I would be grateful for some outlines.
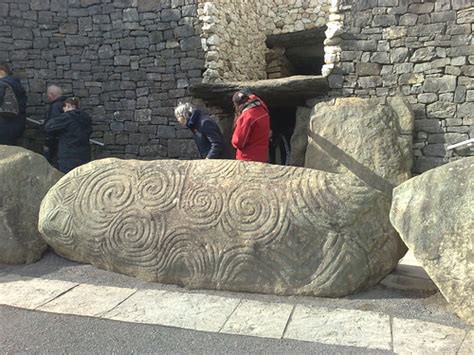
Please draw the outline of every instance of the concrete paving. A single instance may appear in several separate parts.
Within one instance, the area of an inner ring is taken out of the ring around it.
[[[439,292],[431,287],[414,288],[412,284],[408,287],[398,284],[398,288],[379,286],[353,296],[337,299],[306,297],[283,297],[268,295],[183,289],[176,286],[147,283],[127,276],[96,269],[92,266],[74,263],[63,259],[50,252],[40,261],[34,265],[14,266],[0,265],[0,305],[10,306],[32,311],[90,317],[107,322],[116,321],[160,327],[172,327],[198,332],[215,333],[222,337],[235,336],[271,339],[313,343],[319,346],[335,346],[334,350],[338,352],[351,352],[355,349],[380,352],[411,353],[474,353],[472,329],[453,314]],[[401,279],[415,277],[430,282],[428,275],[409,273],[409,264],[405,263]]]

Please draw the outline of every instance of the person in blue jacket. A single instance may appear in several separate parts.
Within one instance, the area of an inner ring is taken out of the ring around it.
[[[191,130],[199,152],[202,159],[230,159],[231,156],[224,142],[223,136],[216,122],[213,120],[206,114],[189,103],[180,103],[175,109],[175,115],[179,124],[190,129]]]
[[[64,113],[53,117],[46,122],[44,128],[46,133],[57,136],[58,142],[58,168],[61,172],[66,173],[77,167],[90,161],[91,159],[91,151],[89,139],[92,129],[92,121],[89,115],[79,108],[79,98],[72,97],[65,100],[63,109]]]
[[[27,99],[26,92],[21,83],[13,74],[7,63],[0,63],[0,145],[15,145],[24,132],[26,125],[26,105]]]

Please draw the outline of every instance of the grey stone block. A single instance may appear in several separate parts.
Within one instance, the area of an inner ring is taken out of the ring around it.
[[[416,120],[414,121],[415,131],[421,131],[429,133],[438,133],[442,131],[441,124],[439,120],[435,119],[422,119],[420,120]]]
[[[459,104],[458,111],[458,117],[472,117],[474,112],[474,102],[467,102],[460,105]]]
[[[140,109],[142,110],[137,110],[135,113],[135,120],[140,122],[144,122],[151,121],[151,109]]]
[[[434,8],[434,3],[430,2],[425,2],[427,3],[417,3],[409,5],[408,10],[410,13],[423,14],[429,14],[433,12]]]
[[[446,146],[448,145],[442,144],[428,144],[422,151],[425,156],[438,157],[444,157],[446,154]]]
[[[426,78],[424,82],[423,87],[424,92],[442,93],[447,92],[454,92],[456,85],[456,81],[457,77],[450,75],[446,75],[442,77],[430,77]]]
[[[161,8],[161,3],[160,1],[152,0],[137,0],[137,2],[138,10],[141,12],[152,12],[159,11]]]
[[[433,134],[428,137],[428,142],[431,143],[439,143],[452,144],[460,142],[469,138],[467,136],[466,134],[452,133],[443,133],[441,134]]]
[[[398,25],[397,20],[395,15],[375,15],[373,18],[373,23],[372,21],[373,26],[379,27],[386,27]]]
[[[181,18],[181,11],[178,9],[163,9],[161,13],[161,17],[162,21],[166,22],[177,21]]]
[[[411,63],[412,62],[426,62],[430,61],[436,57],[437,56],[435,47],[430,47],[426,48],[421,48],[416,50],[410,58]]]
[[[438,101],[428,105],[427,108],[427,114],[428,118],[439,118],[437,119],[453,117],[454,116],[456,112],[457,106],[455,103],[449,102]]]
[[[0,17],[8,17],[9,15],[9,4],[7,3],[0,3]]]
[[[49,10],[50,8],[50,0],[30,0],[30,6],[32,10],[40,11],[43,10]]]
[[[123,10],[123,21],[128,22],[134,22],[139,21],[139,17],[138,10],[135,8],[128,8]]]
[[[435,102],[438,98],[438,97],[436,94],[432,93],[422,93],[424,94],[420,94],[417,96],[418,102],[427,104]]]
[[[198,157],[197,149],[194,141],[189,139],[172,139],[168,141],[168,157],[173,158],[177,158],[185,156],[192,157]]]

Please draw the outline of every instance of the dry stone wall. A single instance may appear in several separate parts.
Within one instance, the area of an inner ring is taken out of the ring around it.
[[[472,0],[366,0],[354,1],[344,0],[335,2],[328,27],[326,45],[326,75],[332,70],[329,81],[333,90],[332,95],[343,96],[377,97],[383,100],[398,93],[404,95],[414,108],[415,118],[415,172],[422,172],[446,162],[446,149],[447,145],[474,137],[474,51],[473,40],[474,4]]]
[[[3,0],[0,4],[0,60],[10,60],[28,90],[28,115],[38,119],[43,118],[46,108],[45,94],[47,83],[58,83],[69,92],[82,98],[83,107],[93,115],[95,137],[103,141],[106,145],[97,152],[97,156],[141,157],[145,158],[174,157],[197,157],[194,143],[186,130],[176,129],[173,117],[173,108],[177,101],[187,97],[187,88],[190,84],[201,81],[204,64],[204,54],[202,50],[196,0]],[[41,135],[30,127],[26,135],[32,139]]]
[[[229,0],[199,2],[199,17],[202,24],[202,41],[204,50],[206,54],[206,70],[204,74],[204,80],[210,82],[256,80],[267,78],[265,55],[269,52],[265,44],[266,36],[271,34],[290,33],[321,27],[327,22],[330,0],[298,0],[294,1],[280,0],[266,0],[257,2],[248,0],[237,1]]]

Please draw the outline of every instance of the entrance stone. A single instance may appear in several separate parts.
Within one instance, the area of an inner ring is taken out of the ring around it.
[[[378,110],[389,114],[359,125],[350,137],[339,135],[343,139],[330,143],[336,145],[338,155],[331,156],[332,150],[326,153],[328,161],[332,157],[335,172],[248,162],[207,160],[195,161],[125,161],[114,159],[95,161],[80,167],[53,187],[44,199],[40,213],[39,228],[44,237],[57,253],[67,258],[151,281],[184,285],[188,287],[282,294],[300,294],[335,297],[347,295],[377,283],[391,271],[406,251],[406,247],[390,224],[389,217],[392,187],[409,177],[409,167],[403,160],[406,152],[399,143],[398,116],[391,111]],[[344,152],[347,138],[352,146],[367,146],[367,150]],[[353,154],[349,164],[344,154]],[[359,116],[355,122],[364,122]]]
[[[54,185],[60,178],[62,174],[50,166],[44,157],[22,148],[17,147],[0,145],[0,263],[11,264],[33,263],[39,259],[47,246],[37,229],[40,204],[50,187]]]
[[[397,187],[394,191],[394,198],[390,216],[392,223],[410,249],[459,316],[469,323],[474,324],[474,253],[473,249],[474,233],[474,184],[472,178],[474,171],[474,156],[453,162],[429,171],[410,180]]]

